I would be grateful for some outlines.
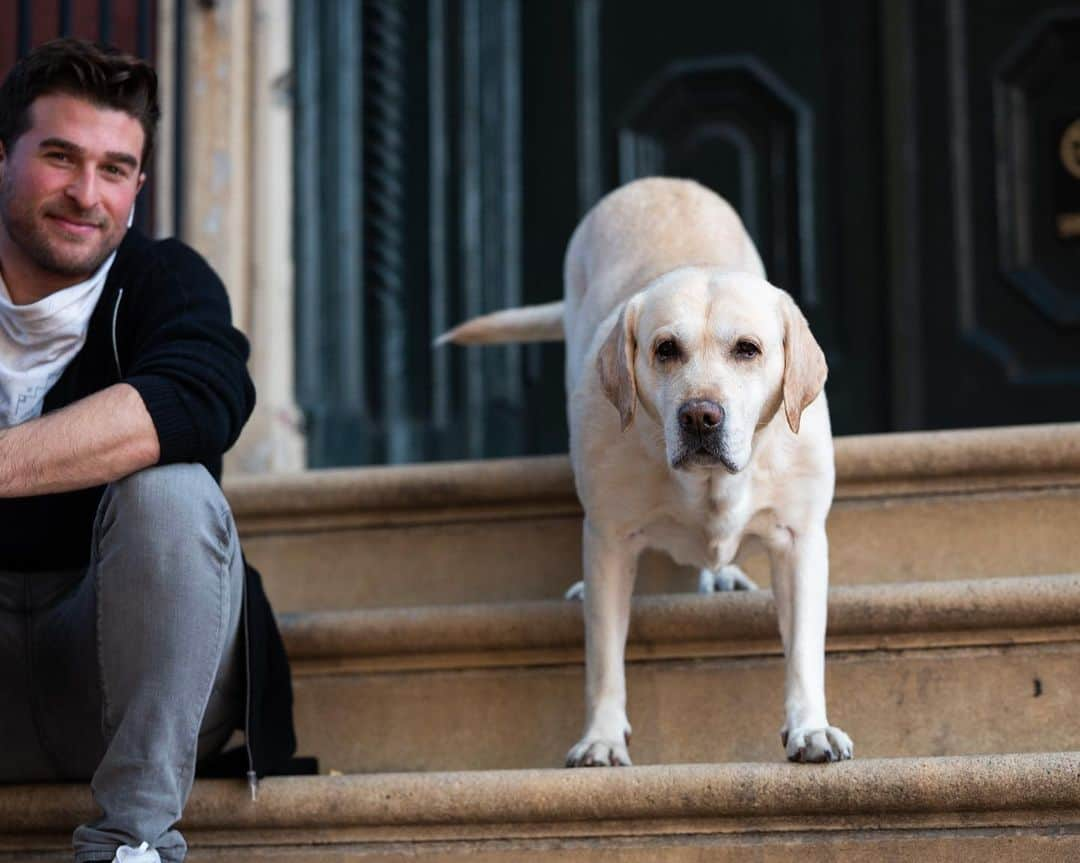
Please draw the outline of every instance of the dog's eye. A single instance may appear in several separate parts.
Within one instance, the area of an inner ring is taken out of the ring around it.
[[[734,352],[737,357],[741,359],[752,359],[757,357],[761,352],[760,348],[753,342],[746,340],[741,340],[736,344]]]
[[[655,353],[657,357],[660,361],[667,361],[677,359],[680,354],[678,343],[673,339],[668,339],[661,342],[656,346]]]

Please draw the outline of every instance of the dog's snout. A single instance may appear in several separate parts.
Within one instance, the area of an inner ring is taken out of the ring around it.
[[[718,403],[704,399],[686,401],[678,410],[678,420],[681,428],[685,431],[704,435],[713,431],[722,424],[724,417],[724,410]]]

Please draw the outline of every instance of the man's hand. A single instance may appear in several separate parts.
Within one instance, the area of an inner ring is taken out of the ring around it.
[[[128,384],[121,383],[109,387],[47,415],[0,431],[0,497],[7,498],[71,491],[106,484],[158,463],[160,451],[156,429],[139,393]]]

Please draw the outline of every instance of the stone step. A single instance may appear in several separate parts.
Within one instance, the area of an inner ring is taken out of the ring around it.
[[[583,719],[583,630],[580,604],[569,601],[293,613],[283,617],[283,633],[292,659],[300,749],[319,757],[324,769],[352,773],[404,771],[557,767],[581,731]],[[857,756],[877,757],[1080,750],[1080,691],[1073,682],[1080,663],[1080,574],[833,588],[830,594],[827,681],[830,719],[854,737]],[[760,591],[712,596],[672,595],[635,599],[628,646],[629,715],[635,730],[631,753],[637,764],[782,760],[778,734],[782,716],[783,667],[771,592]]]
[[[252,802],[242,781],[197,781],[182,824],[191,847],[190,863],[266,860],[311,863],[330,861],[433,861],[581,863],[698,863],[702,861],[790,861],[845,863],[991,861],[1061,861],[1080,857],[1080,752],[940,758],[869,759],[829,765],[727,764],[580,770],[553,770],[276,778],[263,781],[258,801]],[[0,786],[0,860],[36,863],[69,860],[72,826],[94,815],[86,786]]]
[[[580,576],[580,510],[566,456],[311,472],[288,476],[231,479],[226,486],[250,558],[261,570],[278,611],[441,604],[556,598]],[[836,439],[837,493],[829,524],[832,584],[886,583],[947,578],[1002,577],[1080,571],[1080,544],[1074,540],[1080,519],[1080,423],[1009,428],[846,437]],[[693,590],[697,575],[654,553],[644,560],[638,592],[663,593]],[[760,584],[769,582],[762,557],[747,567]]]

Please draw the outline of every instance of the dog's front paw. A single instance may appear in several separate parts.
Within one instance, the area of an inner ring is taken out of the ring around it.
[[[730,564],[720,568],[717,572],[706,569],[700,570],[698,592],[703,594],[739,590],[758,590],[758,585],[743,572],[741,568],[734,564]]]
[[[801,763],[815,763],[845,760],[853,757],[853,742],[841,729],[831,726],[820,728],[801,727],[788,731],[782,731],[781,736],[788,760]]]
[[[566,758],[566,767],[628,766],[632,764],[628,751],[630,733],[628,728],[621,739],[588,734],[571,749]]]

